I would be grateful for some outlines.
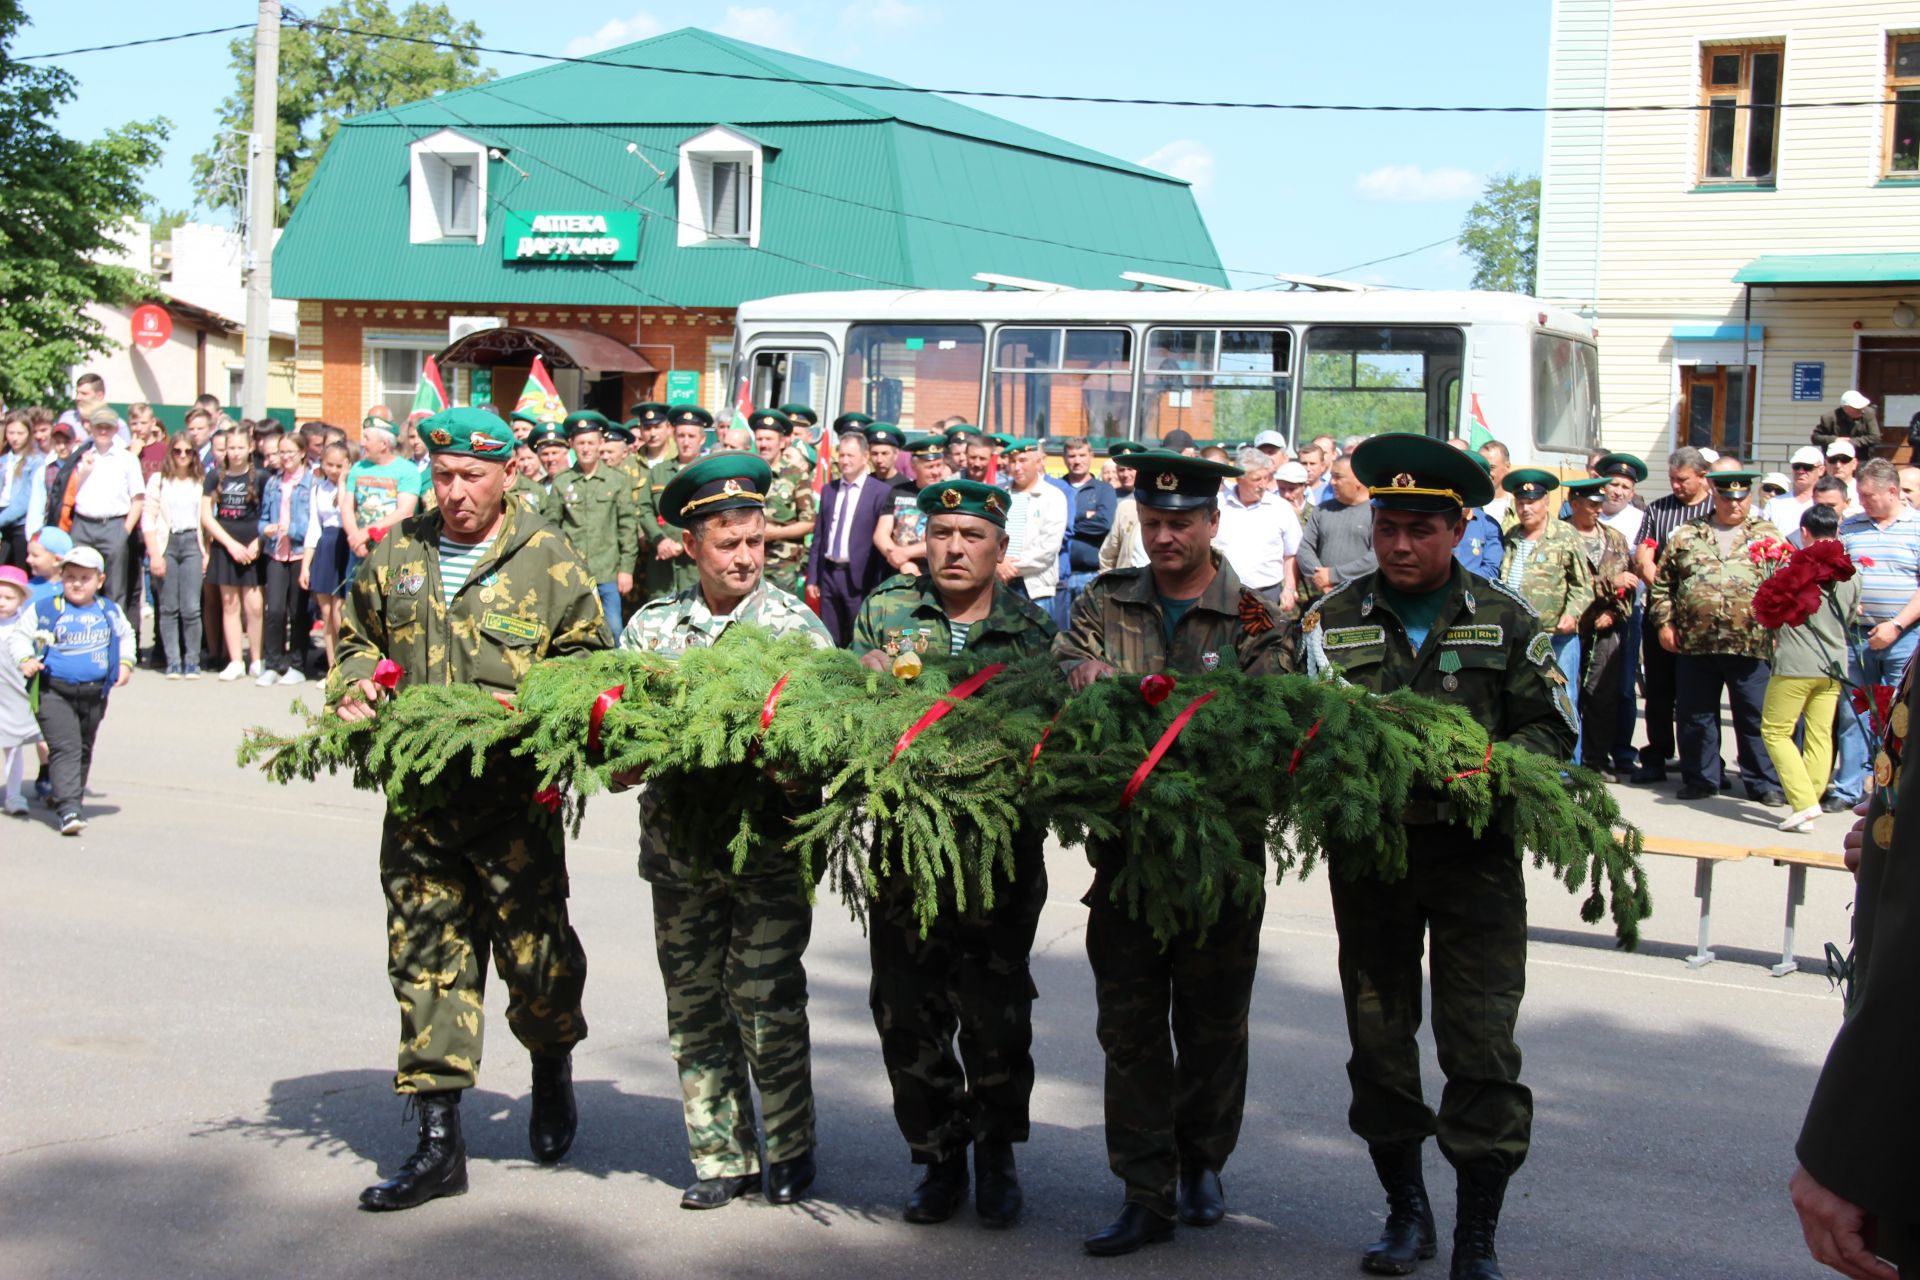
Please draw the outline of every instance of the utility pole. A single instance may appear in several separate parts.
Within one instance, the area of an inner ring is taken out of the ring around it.
[[[260,0],[254,54],[253,111],[248,163],[247,268],[242,417],[257,420],[265,417],[267,405],[267,375],[270,347],[271,257],[275,230],[278,50],[281,19],[281,0]]]

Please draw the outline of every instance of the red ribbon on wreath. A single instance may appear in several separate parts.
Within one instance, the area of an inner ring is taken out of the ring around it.
[[[1028,765],[1029,771],[1033,768],[1064,709],[1056,711],[1043,731],[1030,756]]]
[[[1129,808],[1139,789],[1182,732],[1199,708],[1216,696],[1217,691],[1211,691],[1193,700],[1177,715],[1133,774],[1122,793],[1119,806],[1123,811]]]
[[[1316,719],[1299,745],[1293,750],[1287,770],[1289,776],[1293,775],[1297,770],[1301,762],[1305,747],[1316,737],[1321,727],[1322,720]]]
[[[604,719],[611,707],[623,697],[626,685],[622,684],[609,688],[598,695],[590,711],[587,740],[588,750],[598,752],[601,747],[601,732]]]
[[[763,704],[760,719],[760,730],[763,734],[769,728],[774,715],[777,703],[790,677],[790,673],[785,673],[777,680]]]
[[[559,813],[563,800],[563,794],[558,788],[549,787],[537,790],[533,797],[534,802],[544,808],[550,813]]]
[[[1489,766],[1493,752],[1493,744],[1490,739],[1482,763],[1479,767],[1445,777],[1440,780],[1442,785],[1466,779],[1485,772]]]
[[[989,681],[1005,669],[1005,664],[997,663],[983,668],[936,701],[920,718],[901,735],[889,759],[889,765],[926,729],[944,717],[959,702],[968,699]]]

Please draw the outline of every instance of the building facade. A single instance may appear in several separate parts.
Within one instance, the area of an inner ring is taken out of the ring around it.
[[[890,81],[690,29],[343,123],[274,253],[275,295],[298,301],[297,413],[351,426],[375,403],[404,414],[428,356],[437,354],[453,400],[512,407],[538,354],[566,404],[622,416],[639,399],[697,400],[716,410],[731,402],[733,309],[745,299],[823,289],[966,287],[983,271],[1112,288],[1126,270],[1226,283],[1187,184],[926,93],[889,91]]]
[[[1706,445],[1777,470],[1846,389],[1857,388],[1876,405],[1887,433],[1884,452],[1905,458],[1906,428],[1920,404],[1920,7],[1881,0],[1752,0],[1736,5],[1706,0],[1556,0],[1550,47],[1549,105],[1610,109],[1549,114],[1543,167],[1538,293],[1594,317],[1599,329],[1603,441],[1660,465],[1678,444]]]

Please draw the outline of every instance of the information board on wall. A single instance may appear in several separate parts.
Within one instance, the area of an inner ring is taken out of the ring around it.
[[[1791,392],[1794,401],[1819,401],[1824,399],[1824,361],[1795,361],[1792,366]]]
[[[669,404],[695,404],[699,403],[700,385],[700,375],[699,371],[673,370],[668,372],[666,383],[666,399]]]

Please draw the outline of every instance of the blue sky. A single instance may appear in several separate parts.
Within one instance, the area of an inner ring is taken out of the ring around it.
[[[1550,5],[1543,0],[1451,6],[1393,1],[1351,6],[1289,1],[1193,4],[1063,0],[790,0],[762,5],[629,0],[553,7],[512,0],[455,0],[453,10],[480,25],[489,45],[552,53],[585,53],[691,24],[916,84],[1110,96],[1321,102],[1537,104],[1543,101]],[[1543,124],[1540,116],[1291,113],[967,100],[972,104],[1059,136],[1190,179],[1225,267],[1322,275],[1449,237],[1490,173],[1538,172]],[[190,207],[195,195],[189,158],[212,138],[219,102],[231,89],[226,37],[206,37],[147,49],[80,55],[60,61],[82,85],[60,126],[83,138],[130,119],[166,115],[175,126],[166,159],[148,183],[153,198],[167,207]],[[31,0],[15,53],[34,53],[253,20],[251,0],[195,0],[157,5],[148,0]],[[1429,288],[1465,287],[1471,272],[1455,250],[1447,245],[1348,274],[1366,282]],[[508,75],[540,64],[490,55],[487,64]],[[1238,288],[1262,283],[1259,275],[1236,275]]]

